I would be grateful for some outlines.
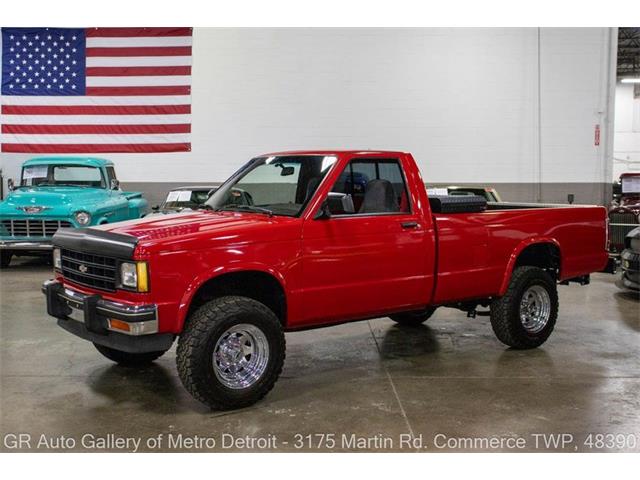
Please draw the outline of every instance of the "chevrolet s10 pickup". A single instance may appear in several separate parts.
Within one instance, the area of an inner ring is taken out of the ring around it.
[[[23,164],[20,182],[0,205],[0,268],[8,267],[14,255],[29,255],[44,252],[51,256],[53,234],[61,227],[83,227],[139,218],[147,212],[148,204],[140,192],[124,192],[120,190],[112,161],[96,158],[79,158],[51,157],[30,159]]]
[[[607,263],[607,211],[604,207],[497,203],[475,196],[446,196],[429,198],[415,161],[409,153],[386,151],[305,151],[268,154],[252,159],[227,180],[199,210],[89,228],[60,229],[53,238],[55,278],[43,284],[48,312],[63,329],[95,344],[98,351],[112,361],[128,366],[149,363],[168,351],[177,337],[177,369],[184,386],[195,398],[215,409],[239,408],[257,402],[274,386],[285,360],[285,332],[386,316],[409,329],[427,320],[440,307],[456,307],[471,316],[488,313],[496,337],[511,348],[526,349],[541,346],[552,333],[558,314],[557,283],[588,283],[590,273],[603,270]]]

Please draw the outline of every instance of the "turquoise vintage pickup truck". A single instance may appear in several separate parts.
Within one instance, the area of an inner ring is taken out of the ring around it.
[[[51,250],[51,238],[59,227],[84,227],[144,217],[148,210],[148,203],[139,192],[124,192],[120,189],[112,161],[98,158],[86,158],[48,157],[31,159],[23,163],[20,182],[0,204],[0,268],[8,267],[14,255],[29,255]]]

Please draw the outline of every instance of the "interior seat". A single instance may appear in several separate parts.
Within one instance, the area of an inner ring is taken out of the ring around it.
[[[399,207],[393,187],[390,181],[382,179],[374,179],[367,183],[365,194],[359,213],[399,212]]]

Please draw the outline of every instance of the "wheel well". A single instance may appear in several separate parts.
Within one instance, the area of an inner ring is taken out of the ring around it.
[[[535,266],[543,269],[549,273],[555,278],[558,279],[561,266],[561,257],[559,248],[554,243],[537,243],[528,246],[520,252],[514,266],[514,269],[521,266]]]
[[[229,295],[236,295],[251,298],[262,303],[274,312],[282,324],[286,326],[286,296],[280,282],[270,274],[259,271],[243,271],[224,274],[209,280],[200,286],[192,300],[187,313],[187,317],[200,306],[209,301],[216,298]]]

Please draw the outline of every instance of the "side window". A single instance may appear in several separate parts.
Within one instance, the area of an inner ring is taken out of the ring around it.
[[[113,179],[117,179],[114,167],[106,167],[107,175],[108,176],[107,181],[110,185],[111,180]]]
[[[357,159],[351,161],[343,171],[331,190],[329,202],[331,213],[335,215],[356,214],[391,213],[409,213],[410,209],[404,177],[398,159]],[[349,208],[352,203],[353,208]]]

